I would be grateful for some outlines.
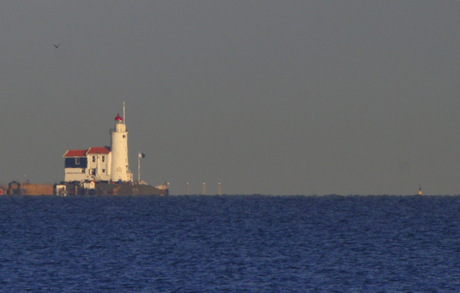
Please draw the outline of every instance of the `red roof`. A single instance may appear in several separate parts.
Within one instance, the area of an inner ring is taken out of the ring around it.
[[[111,151],[106,147],[92,147],[88,150],[87,154],[107,154]]]
[[[64,157],[86,157],[87,154],[108,154],[110,153],[110,149],[107,147],[92,147],[88,149],[72,150],[67,150],[65,154],[64,153]]]
[[[123,119],[120,115],[119,112],[115,118],[116,121],[123,121]]]
[[[79,150],[67,150],[65,154],[64,153],[64,157],[85,157],[86,155],[87,149],[83,149]]]

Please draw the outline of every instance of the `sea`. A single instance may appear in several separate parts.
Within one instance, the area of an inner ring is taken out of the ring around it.
[[[98,196],[83,197],[31,196],[0,196],[0,292],[460,292],[460,196],[267,196],[257,195],[191,196],[144,197]]]

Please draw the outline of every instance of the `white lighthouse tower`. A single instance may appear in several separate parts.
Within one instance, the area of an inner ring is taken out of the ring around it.
[[[115,118],[115,128],[111,132],[111,141],[112,163],[111,177],[112,181],[133,182],[133,173],[129,170],[128,153],[128,133],[126,130],[126,125],[122,117],[118,114]],[[125,112],[124,107],[122,112]]]

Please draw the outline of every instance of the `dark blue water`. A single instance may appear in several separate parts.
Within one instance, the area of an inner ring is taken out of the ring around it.
[[[460,292],[460,196],[434,196],[412,197],[386,196],[267,197],[257,196],[188,197],[0,197],[0,291],[5,292],[217,292]]]

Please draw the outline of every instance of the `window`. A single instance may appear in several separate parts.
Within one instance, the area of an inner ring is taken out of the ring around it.
[[[90,175],[96,175],[96,169],[91,169],[90,171]]]
[[[80,158],[75,158],[75,165],[80,165]]]
[[[96,162],[96,156],[92,156],[92,162]]]
[[[105,162],[105,156],[102,156],[102,162]]]
[[[102,173],[105,173],[107,171],[104,169],[102,169]]]

